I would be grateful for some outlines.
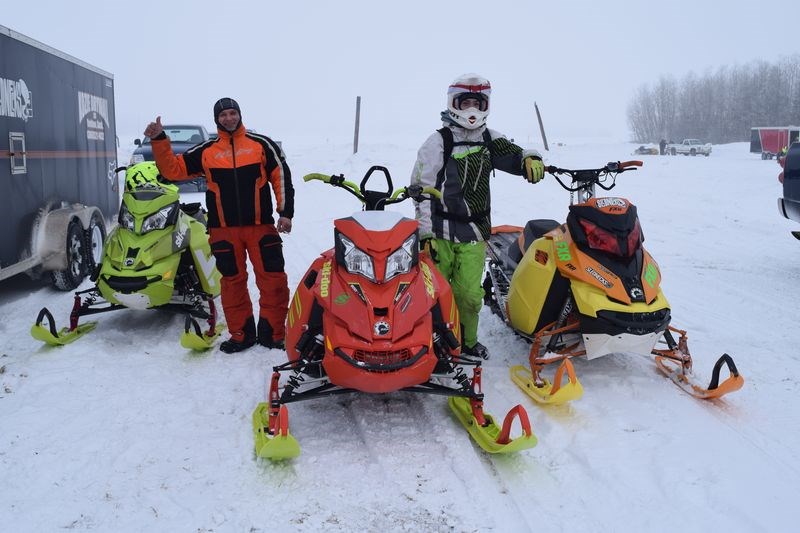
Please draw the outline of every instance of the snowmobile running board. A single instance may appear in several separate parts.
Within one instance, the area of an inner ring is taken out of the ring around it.
[[[96,328],[97,322],[89,322],[84,324],[78,325],[72,329],[64,327],[57,333],[54,318],[46,307],[40,310],[35,323],[31,328],[30,333],[33,338],[52,346],[59,346],[68,344],[76,340]],[[48,327],[42,326],[43,318],[47,318]]]
[[[557,370],[554,377],[554,384],[544,377],[542,384],[538,384],[534,381],[532,373],[528,367],[521,365],[513,366],[510,370],[511,379],[516,384],[533,399],[540,404],[559,405],[567,402],[580,399],[583,394],[583,389],[575,373],[573,365],[569,358],[565,358]],[[562,384],[565,373],[568,379],[568,383]]]

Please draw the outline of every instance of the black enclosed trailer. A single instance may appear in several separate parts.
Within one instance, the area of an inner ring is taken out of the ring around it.
[[[113,75],[0,25],[0,229],[0,280],[24,272],[34,277],[49,271],[56,286],[67,291],[77,286],[102,258],[106,221],[118,210],[119,198],[116,174],[116,140]]]

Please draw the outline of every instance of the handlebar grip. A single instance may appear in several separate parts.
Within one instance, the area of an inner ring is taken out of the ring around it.
[[[304,176],[303,179],[306,182],[313,180],[319,180],[328,183],[330,180],[331,176],[319,173],[311,173]]]
[[[425,186],[422,190],[423,193],[426,193],[438,199],[442,199],[442,195],[441,191],[433,187]]]
[[[620,162],[619,165],[620,168],[636,167],[640,167],[643,166],[643,162],[639,160],[632,160],[630,161]]]
[[[424,187],[417,185],[413,185],[395,190],[391,197],[391,200],[401,201],[406,198],[410,198],[418,202],[434,198],[441,199],[442,196],[441,191],[433,187],[428,186]],[[425,198],[425,194],[429,195],[432,198]]]

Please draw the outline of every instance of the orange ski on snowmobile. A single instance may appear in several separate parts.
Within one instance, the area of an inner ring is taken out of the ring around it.
[[[310,266],[291,299],[287,322],[286,348],[289,361],[275,367],[271,378],[268,402],[260,403],[252,416],[257,456],[275,459],[298,456],[301,448],[288,429],[288,403],[349,392],[380,393],[404,391],[445,395],[453,412],[479,445],[489,453],[506,453],[532,447],[537,443],[523,406],[512,408],[501,427],[483,409],[481,382],[481,362],[460,354],[459,316],[451,289],[428,255],[419,251],[418,222],[384,210],[384,206],[412,198],[419,202],[440,194],[436,189],[410,186],[393,192],[389,171],[383,167],[371,167],[358,187],[341,176],[306,175],[304,181],[317,180],[345,189],[364,203],[365,210],[334,221],[335,247],[323,253]],[[383,172],[388,185],[387,192],[366,190],[367,181],[375,170]],[[519,418],[523,434],[511,440],[511,425]],[[281,374],[289,374],[282,385]]]
[[[660,287],[661,275],[658,265],[642,245],[644,238],[635,206],[626,199],[618,197],[595,197],[595,185],[607,191],[614,187],[617,175],[642,165],[641,161],[611,162],[599,169],[571,170],[550,166],[545,169],[577,200],[570,205],[566,223],[540,219],[528,221],[525,227],[495,226],[487,248],[487,275],[484,282],[485,303],[517,333],[530,341],[529,366],[516,366],[511,369],[512,380],[539,403],[559,404],[580,398],[583,390],[570,361],[571,357],[584,356],[591,359],[618,352],[654,355],[657,368],[690,394],[701,399],[715,398],[739,389],[744,382],[731,357],[726,353],[715,363],[709,387],[701,387],[691,377],[692,363],[686,332],[670,326],[671,316],[670,307]],[[561,362],[552,382],[541,375],[546,365]],[[731,375],[720,383],[719,374],[723,364],[729,368]],[[572,185],[562,182],[559,175],[570,176]]]

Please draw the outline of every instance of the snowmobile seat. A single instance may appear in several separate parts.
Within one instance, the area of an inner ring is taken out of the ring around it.
[[[204,225],[208,224],[207,223],[206,214],[206,210],[202,206],[201,202],[195,202],[186,204],[182,203],[180,205],[180,209],[185,213]]]
[[[181,203],[180,208],[183,212],[190,216],[195,216],[202,208],[202,204],[199,202],[194,202],[192,203]]]
[[[535,219],[527,222],[522,233],[517,241],[510,243],[507,251],[508,257],[518,264],[521,260],[525,252],[534,241],[542,236],[546,233],[554,229],[560,225],[557,221],[549,219]]]

